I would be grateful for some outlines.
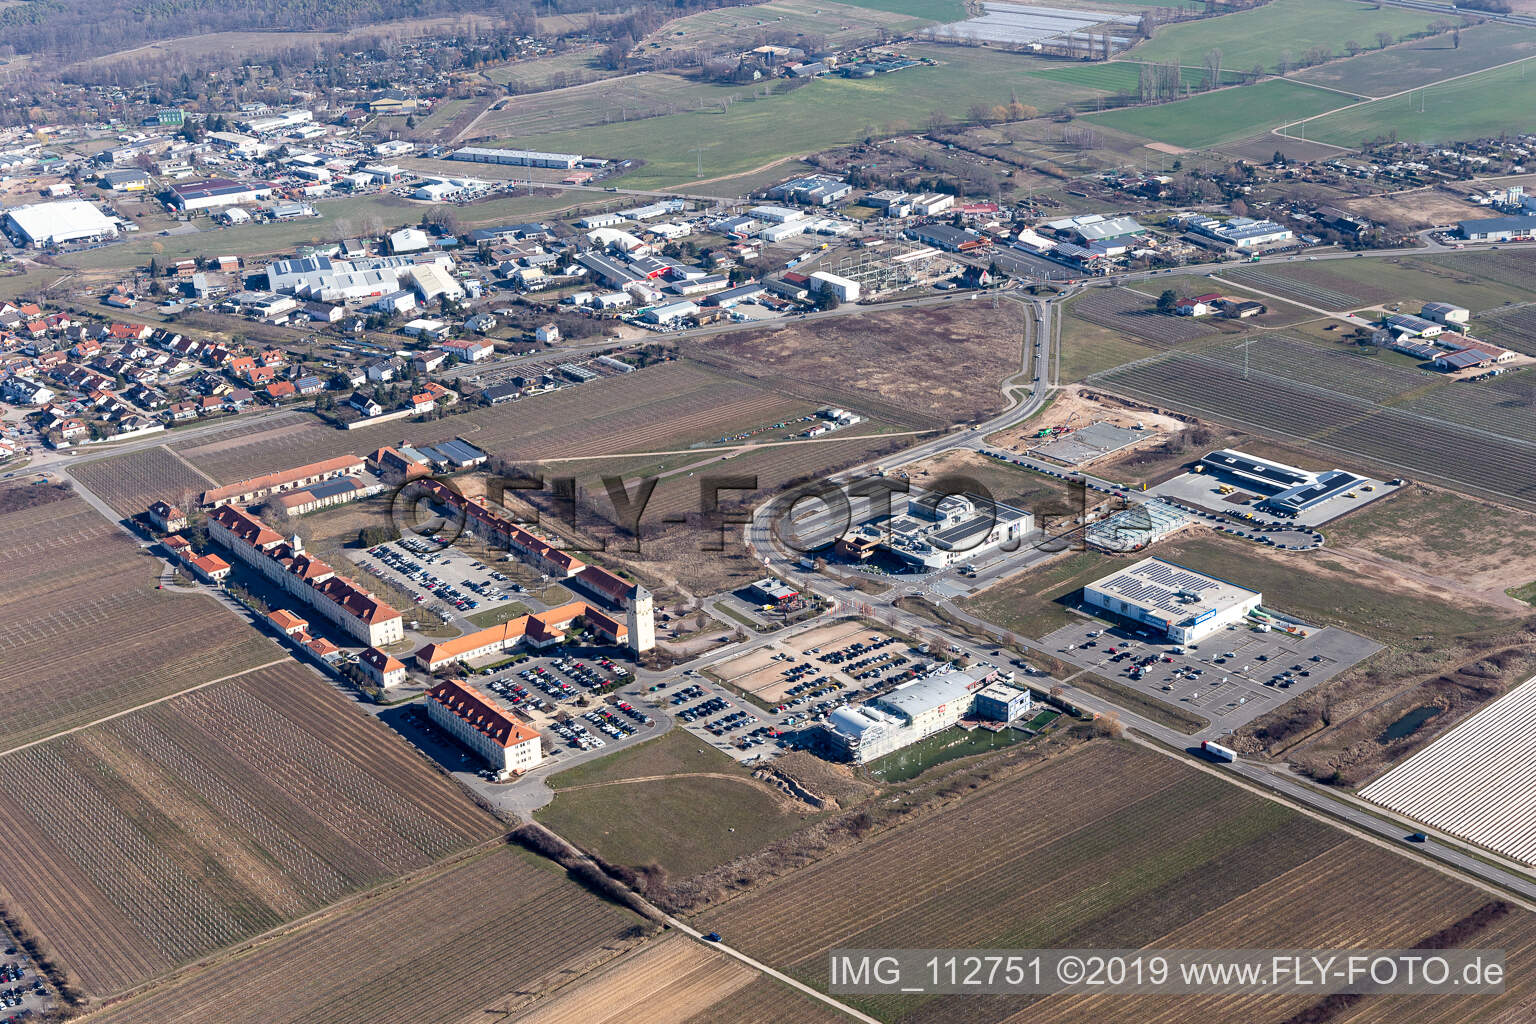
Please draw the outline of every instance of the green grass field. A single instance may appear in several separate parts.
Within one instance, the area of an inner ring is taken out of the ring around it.
[[[644,159],[648,165],[622,178],[624,186],[664,187],[699,178],[695,147],[702,147],[702,178],[745,173],[775,160],[846,144],[870,134],[896,133],[923,127],[932,111],[962,112],[975,102],[1004,103],[1015,90],[1022,102],[1047,110],[1102,94],[1101,90],[1026,76],[1044,65],[1039,60],[987,50],[931,46],[909,46],[904,51],[934,57],[942,62],[939,67],[918,68],[865,80],[819,79],[793,91],[737,102],[723,112],[718,106],[632,121],[530,135],[509,135],[502,139],[506,145]],[[749,89],[724,89],[722,94],[751,94]]]
[[[1143,63],[1135,61],[1117,60],[1108,62],[1071,64],[1030,72],[1031,77],[1101,90],[1112,95],[1137,95]],[[1184,69],[1183,80],[1198,87],[1205,77],[1204,67],[1189,67]],[[1239,80],[1239,73],[1230,69],[1223,69],[1222,79],[1225,84],[1236,84]]]
[[[487,70],[483,73],[485,78],[499,84],[516,83],[522,87],[545,88],[557,75],[564,75],[571,79],[590,79],[611,77],[620,73],[602,68],[596,62],[600,49],[594,45],[551,56],[508,63]]]
[[[1090,375],[1155,355],[1158,350],[1137,343],[1119,332],[1067,314],[1062,321],[1061,336],[1062,348],[1060,364],[1061,380],[1066,381],[1079,381]]]
[[[1375,101],[1306,122],[1305,137],[1311,140],[1352,147],[1374,138],[1395,136],[1398,140],[1425,143],[1498,136],[1502,133],[1528,131],[1536,121],[1536,60],[1527,59],[1514,66],[1485,71],[1403,95]]]
[[[804,825],[808,817],[791,811],[735,761],[686,731],[675,729],[655,740],[553,776],[549,782],[557,792],[553,802],[535,815],[540,822],[579,845],[595,851],[611,863],[632,866],[659,864],[674,879],[696,874],[758,848]]]
[[[1343,54],[1345,41],[1354,40],[1363,46],[1374,46],[1377,32],[1387,32],[1397,39],[1424,31],[1435,15],[1347,0],[1275,0],[1260,7],[1209,19],[1172,24],[1157,30],[1152,38],[1129,51],[1133,59],[1152,62],[1178,61],[1182,66],[1203,67],[1205,54],[1213,48],[1222,50],[1223,67],[1245,71],[1261,65],[1266,71],[1274,71],[1285,54],[1296,60],[1313,47],[1321,47],[1335,54]]]
[[[1536,32],[1508,25],[1487,23],[1461,31],[1459,47],[1448,35],[1431,37],[1311,68],[1292,76],[1296,80],[1336,88],[1369,96],[1384,96],[1454,76],[1465,74],[1536,54]]]
[[[1350,102],[1341,94],[1273,78],[1254,85],[1230,88],[1160,105],[1119,109],[1085,116],[1086,120],[1148,139],[1192,149],[1209,147],[1224,142],[1249,137],[1277,124],[1287,116],[1302,117],[1331,110]]]
[[[959,0],[848,0],[848,6],[858,7],[886,12],[934,22],[950,22],[964,19],[966,15],[964,3]]]

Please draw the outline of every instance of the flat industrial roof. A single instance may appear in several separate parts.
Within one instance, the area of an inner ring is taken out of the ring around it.
[[[1088,589],[1113,597],[1131,606],[1175,622],[1220,611],[1261,595],[1253,591],[1155,557],[1150,557],[1089,585]]]

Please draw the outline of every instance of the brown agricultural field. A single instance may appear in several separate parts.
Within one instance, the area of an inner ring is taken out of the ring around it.
[[[83,1019],[94,1024],[422,1024],[458,1024],[472,1020],[504,1019],[504,1006],[518,1007],[544,988],[598,967],[631,946],[642,919],[582,890],[555,867],[515,848],[499,847],[442,870],[413,877],[392,890],[307,921],[282,934],[194,968],[132,1000]]]
[[[646,1024],[682,1024],[721,1002],[733,1002],[735,994],[759,977],[758,973],[737,960],[675,932],[647,944],[592,977],[579,982],[513,1020],[515,1024],[630,1024],[638,1007],[643,1007]]]
[[[363,455],[383,445],[397,444],[404,438],[417,443],[430,443],[461,435],[493,456],[531,463],[544,459],[664,450],[711,442],[724,435],[813,411],[811,402],[791,400],[685,362],[671,362],[541,395],[423,422],[396,421],[345,432],[310,417],[253,432],[239,427],[177,447],[177,451],[208,475],[224,483],[348,453]]]
[[[184,461],[170,449],[162,445],[85,464],[71,470],[71,474],[83,485],[114,508],[121,516],[130,517],[140,514],[155,500],[166,500],[187,510],[193,508],[203,491],[214,485],[212,480]]]
[[[290,661],[148,706],[102,724],[0,757],[0,817],[8,840],[0,848],[0,897],[83,995],[105,997],[332,903],[344,896],[427,866],[498,834],[502,827],[383,726],[353,708],[309,669]]]
[[[983,419],[1004,409],[1001,382],[1020,371],[1027,307],[1019,303],[983,296],[970,303],[957,303],[934,309],[907,309],[832,317],[760,330],[734,331],[701,339],[687,346],[689,356],[760,379],[767,387],[816,396],[897,423],[923,428]]]
[[[1447,1020],[1494,1014],[1527,998],[1536,982],[1517,979],[1513,964],[1536,963],[1536,918],[1457,880],[1225,783],[1215,771],[1201,770],[1125,742],[1098,741],[1019,776],[987,784],[942,811],[872,838],[705,913],[697,924],[720,931],[733,945],[819,987],[826,986],[827,952],[833,948],[1250,947],[1411,946],[1460,923],[1460,944],[1508,948],[1512,982],[1503,995],[1441,1001],[1433,1015],[1420,1018],[1418,1004],[1365,999],[1334,1019]],[[967,1024],[1043,1020],[1183,1021],[1199,1019],[1281,1022],[1312,1005],[1309,997],[1203,997],[1194,1016],[1188,998],[1159,1004],[1128,996],[1105,999],[976,996],[964,1002]],[[954,1020],[954,1000],[913,997],[844,997],[881,1020],[933,1024]]]
[[[0,515],[0,534],[6,538],[8,582],[0,591],[0,691],[7,711],[0,718],[0,749],[41,738],[141,703],[277,659],[282,652],[204,594],[154,589],[160,564],[75,495],[61,500]]]

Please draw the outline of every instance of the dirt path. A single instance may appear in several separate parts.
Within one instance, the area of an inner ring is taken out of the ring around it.
[[[1447,592],[1506,611],[1527,614],[1531,611],[1531,606],[1508,595],[1500,588],[1489,589],[1470,586],[1456,579],[1417,570],[1409,563],[1357,547],[1335,547],[1330,545],[1324,549],[1326,554],[1347,562],[1357,562],[1370,567],[1372,571],[1365,573],[1391,583],[1426,592],[1427,596],[1443,596]]]

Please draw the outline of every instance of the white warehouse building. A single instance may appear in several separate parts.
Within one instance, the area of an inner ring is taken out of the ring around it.
[[[821,726],[821,740],[833,756],[858,763],[866,763],[903,748],[954,725],[972,711],[977,692],[998,676],[989,666],[970,669],[947,671],[917,679],[863,705],[844,705],[834,710]]]
[[[77,200],[25,205],[6,210],[5,228],[19,241],[27,245],[42,247],[89,239],[115,237],[119,231],[116,222],[105,216],[93,203]]]
[[[857,302],[860,297],[860,285],[851,279],[823,271],[817,271],[808,276],[812,292],[830,292],[841,302]]]
[[[1169,641],[1182,644],[1196,643],[1208,636],[1242,620],[1262,602],[1262,594],[1157,558],[1149,557],[1085,587],[1084,603],[1090,607],[1155,628]]]

